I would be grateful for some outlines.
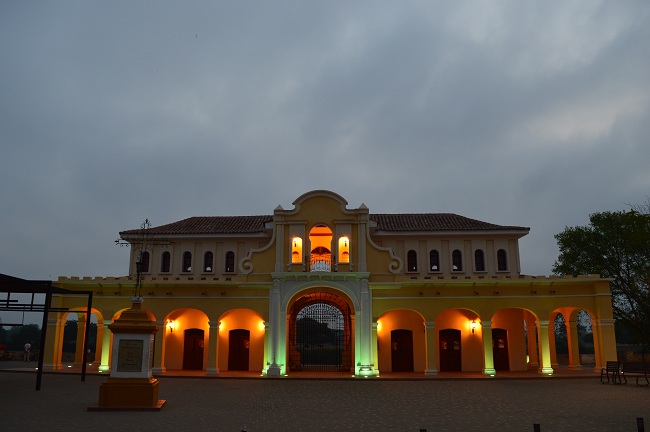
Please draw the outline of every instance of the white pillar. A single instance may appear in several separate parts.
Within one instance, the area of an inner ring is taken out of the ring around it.
[[[435,329],[435,322],[424,322],[425,330],[425,337],[426,345],[425,349],[426,355],[426,364],[425,375],[437,375],[438,371],[436,366],[437,366],[438,349],[437,345]]]
[[[537,322],[538,330],[541,368],[539,369],[539,373],[546,374],[553,374],[553,369],[551,365],[551,360],[549,340],[549,320],[540,320]]]
[[[361,282],[359,309],[356,322],[358,329],[357,333],[359,337],[357,344],[359,355],[358,354],[357,369],[355,375],[362,376],[371,376],[378,375],[378,371],[375,367],[373,355],[372,342],[372,310],[371,299],[367,279],[363,279]]]
[[[99,371],[104,372],[110,372],[111,345],[111,339],[112,333],[108,327],[108,325],[112,323],[112,320],[104,319],[102,323],[103,329],[101,342],[98,337],[97,344],[101,344],[101,357],[100,362]]]
[[[269,325],[270,331],[270,364],[267,369],[267,375],[272,376],[278,376],[286,372],[284,357],[280,344],[283,339],[281,333],[286,326],[286,320],[281,312],[280,281],[276,279],[271,293],[270,310],[270,321]]]
[[[492,321],[481,320],[484,355],[484,365],[483,374],[492,376],[496,374],[496,371],[494,367],[493,353],[492,332]]]
[[[209,334],[208,357],[208,364],[206,368],[206,375],[219,375],[218,361],[219,357],[219,334],[220,322],[209,321]]]

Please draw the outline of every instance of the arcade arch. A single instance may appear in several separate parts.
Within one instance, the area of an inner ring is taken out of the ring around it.
[[[162,352],[162,367],[169,370],[204,370],[207,363],[208,352],[205,348],[209,342],[209,321],[207,315],[201,310],[189,308],[181,308],[171,312],[164,318],[164,334]]]
[[[354,317],[351,302],[344,293],[326,287],[315,287],[298,292],[289,303],[287,314],[287,330],[288,334],[287,347],[288,371],[295,371],[347,372],[353,370],[354,346]]]

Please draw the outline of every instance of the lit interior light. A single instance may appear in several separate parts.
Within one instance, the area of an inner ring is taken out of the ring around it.
[[[175,326],[175,324],[173,320],[168,320],[167,325],[167,327],[171,334],[172,333],[173,333]]]
[[[477,324],[475,320],[471,320],[470,325],[471,331],[473,335],[475,332],[475,331]]]

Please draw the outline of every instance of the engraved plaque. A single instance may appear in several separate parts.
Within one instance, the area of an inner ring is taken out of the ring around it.
[[[121,339],[119,345],[117,371],[120,372],[142,372],[143,340]]]

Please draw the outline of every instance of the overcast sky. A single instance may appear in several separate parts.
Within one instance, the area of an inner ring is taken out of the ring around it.
[[[278,204],[288,209],[299,195],[314,189],[330,189],[347,199],[352,209],[365,202],[371,213],[451,212],[497,224],[530,226],[532,232],[520,242],[523,274],[549,275],[558,252],[554,236],[568,226],[585,225],[591,212],[626,209],[650,197],[650,4],[647,0],[583,1],[311,1],[233,2],[125,1],[31,2],[7,0],[0,2],[0,273],[33,279],[55,279],[59,276],[119,276],[127,273],[129,251],[114,244],[120,230],[137,228],[146,217],[156,226],[193,216],[271,214]]]

